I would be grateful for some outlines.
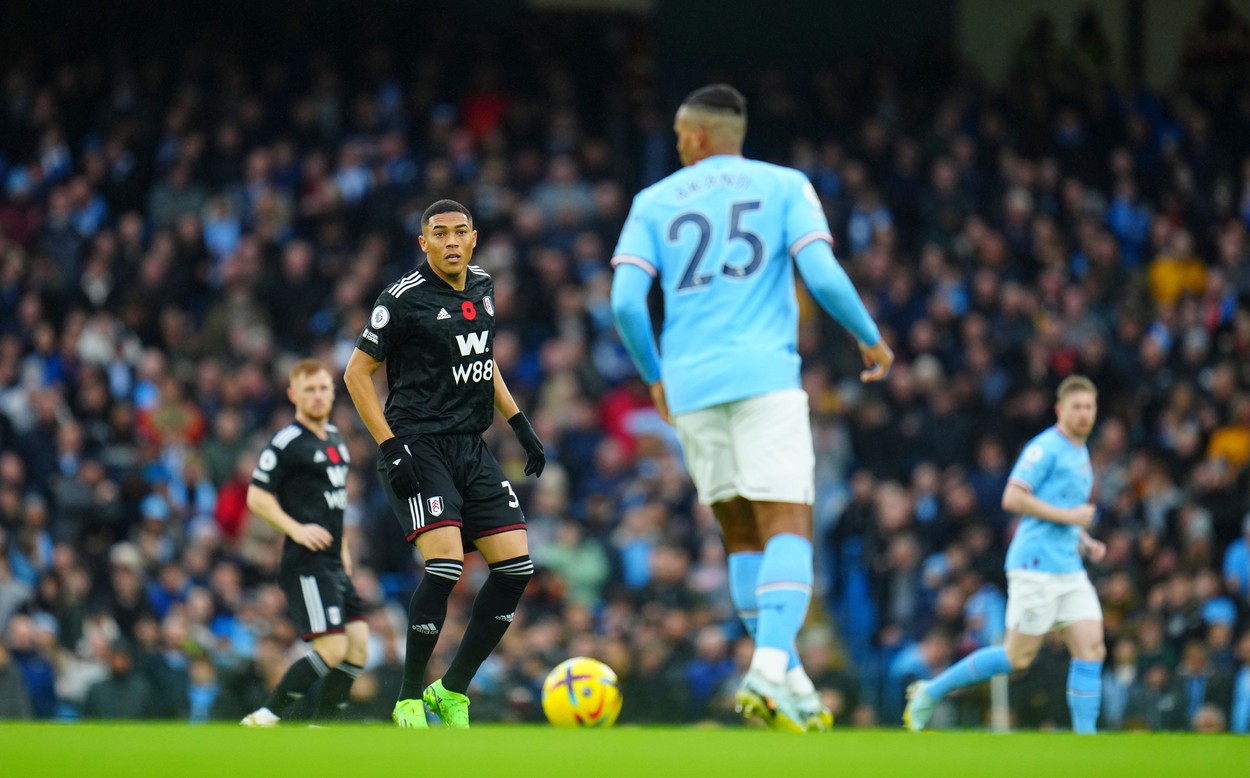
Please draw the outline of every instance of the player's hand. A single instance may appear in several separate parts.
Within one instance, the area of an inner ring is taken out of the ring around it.
[[[1087,503],[1075,507],[1068,510],[1069,523],[1082,528],[1087,528],[1091,526],[1095,517],[1097,509],[1094,505]]]
[[[516,436],[526,453],[527,459],[524,474],[540,477],[545,466],[545,456],[544,447],[529,421],[523,412],[519,412],[508,420]]]
[[[1094,563],[1098,563],[1102,561],[1106,554],[1106,544],[1093,538],[1088,538],[1082,544],[1082,551],[1085,557]]]
[[[668,424],[672,424],[664,387],[661,381],[657,381],[648,387],[654,405],[659,415],[664,422]]]
[[[869,347],[860,342],[859,347],[865,365],[868,369],[861,371],[860,376],[862,382],[869,383],[880,381],[888,375],[895,358],[894,354],[884,339],[880,339],[877,344]]]
[[[392,437],[380,444],[379,449],[384,458],[386,469],[386,477],[396,497],[402,499],[409,499],[417,497],[420,491],[420,482],[412,455],[407,446],[401,443],[398,438]]]
[[[310,550],[316,552],[322,551],[329,548],[333,542],[333,538],[329,531],[320,525],[311,523],[298,524],[291,536],[292,540]]]

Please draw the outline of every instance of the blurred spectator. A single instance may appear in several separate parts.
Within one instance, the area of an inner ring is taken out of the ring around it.
[[[33,714],[22,671],[15,663],[6,645],[0,641],[0,720],[29,719]]]
[[[1178,673],[1178,679],[1183,690],[1185,705],[1185,720],[1194,723],[1203,707],[1213,707],[1226,718],[1232,702],[1233,680],[1230,674],[1211,666],[1208,650],[1205,644],[1195,641],[1186,645]]]
[[[1240,663],[1240,668],[1235,677],[1233,694],[1232,709],[1230,719],[1230,731],[1240,734],[1250,734],[1250,630],[1246,630],[1241,636],[1237,644],[1237,658]]]
[[[149,718],[155,715],[158,709],[154,692],[149,682],[134,670],[132,648],[122,641],[118,641],[112,646],[108,655],[110,676],[89,688],[83,707],[83,717],[90,719],[132,719]]]
[[[583,527],[575,521],[565,520],[558,527],[555,535],[548,544],[536,550],[536,564],[549,568],[566,583],[566,598],[570,604],[594,607],[602,602],[603,589],[608,580],[610,569],[608,558],[599,540],[586,536]]]
[[[1104,668],[1102,706],[1099,723],[1106,729],[1117,730],[1123,728],[1128,702],[1139,676],[1137,648],[1131,639],[1123,638],[1116,642],[1111,654],[1111,659]]]
[[[1228,545],[1223,561],[1223,573],[1226,588],[1241,601],[1243,608],[1250,604],[1250,512],[1241,521],[1242,536]]]
[[[25,686],[25,692],[30,709],[36,718],[47,719],[52,717],[56,709],[55,675],[56,671],[47,648],[39,643],[34,622],[30,617],[19,615],[9,619],[6,635],[7,654],[14,665],[20,670]]]

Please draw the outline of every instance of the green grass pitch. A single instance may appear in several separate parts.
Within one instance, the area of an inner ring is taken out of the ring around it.
[[[667,776],[908,776],[970,776],[1072,778],[1112,776],[1212,778],[1250,775],[1250,740],[1231,736],[1119,734],[1080,738],[1068,734],[1020,733],[1005,735],[947,732],[914,735],[900,731],[850,731],[801,736],[742,729],[692,729],[620,727],[603,731],[569,731],[537,726],[480,726],[468,731],[413,732],[386,726],[340,726],[317,729],[294,725],[267,730],[247,730],[231,725],[123,724],[0,724],[0,774],[6,778],[125,776],[129,778],[219,778],[321,776],[408,778],[479,776],[562,776],[663,778]]]

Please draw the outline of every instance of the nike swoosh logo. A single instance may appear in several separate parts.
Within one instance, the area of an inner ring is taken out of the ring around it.
[[[394,465],[399,465],[402,461],[402,459],[398,459],[393,462]]]

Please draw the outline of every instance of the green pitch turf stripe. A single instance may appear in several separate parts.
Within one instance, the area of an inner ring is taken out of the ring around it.
[[[169,778],[279,778],[283,776],[421,776],[436,771],[458,776],[518,776],[607,778],[611,776],[884,776],[910,774],[929,777],[1066,778],[1073,776],[1214,776],[1243,774],[1250,761],[1250,739],[1232,736],[1112,734],[1083,739],[1067,734],[1020,733],[1007,735],[948,732],[914,735],[899,731],[839,731],[801,736],[743,729],[645,728],[622,726],[609,730],[557,730],[542,726],[478,726],[466,731],[435,729],[418,733],[383,725],[327,727],[285,726],[268,730],[246,730],[234,725],[124,724],[56,725],[0,724],[0,774],[5,778],[84,777]]]

